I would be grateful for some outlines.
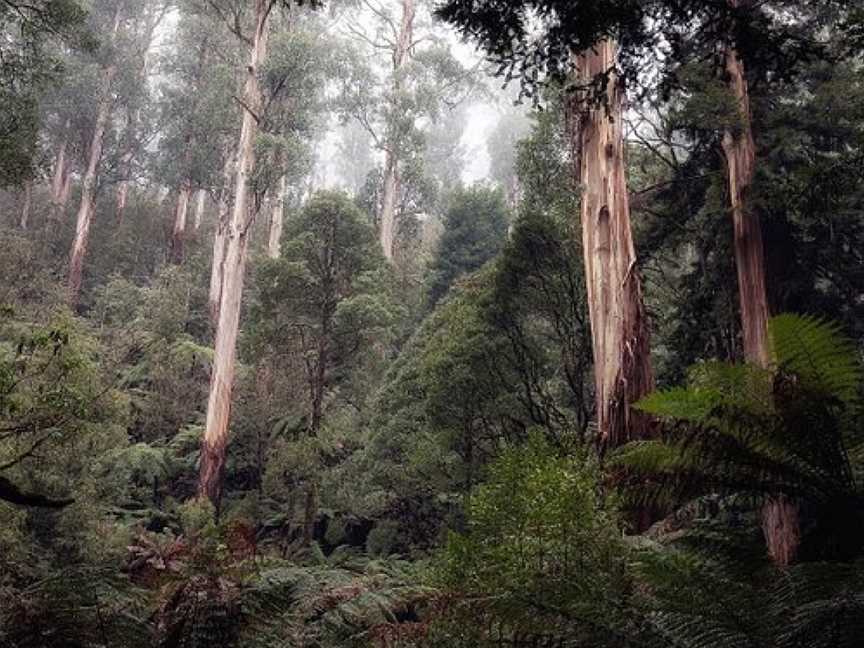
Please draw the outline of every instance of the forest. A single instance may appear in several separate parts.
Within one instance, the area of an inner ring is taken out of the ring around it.
[[[864,0],[0,0],[0,648],[862,648],[864,636]]]

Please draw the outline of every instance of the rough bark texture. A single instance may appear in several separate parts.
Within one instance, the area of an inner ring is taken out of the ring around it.
[[[769,497],[764,504],[761,513],[763,530],[770,558],[778,566],[785,567],[791,564],[796,558],[800,544],[800,529],[799,508],[796,502],[783,495]]]
[[[258,114],[262,102],[258,72],[266,57],[269,12],[272,3],[268,0],[255,0],[255,27],[243,93],[244,108],[240,136],[237,148],[237,165],[234,178],[234,201],[225,237],[222,284],[205,430],[202,447],[198,489],[199,497],[208,497],[218,511],[220,505],[236,358],[236,345],[247,253],[248,235],[252,212],[247,208],[248,180],[255,166],[254,146],[258,123]]]
[[[391,263],[394,258],[394,246],[396,227],[396,208],[400,188],[398,150],[400,144],[398,134],[391,133],[386,142],[384,179],[379,229],[379,239],[385,258]],[[413,31],[416,14],[415,0],[402,0],[402,16],[399,33],[393,54],[393,87],[394,95],[398,95],[402,90],[402,70],[408,57],[413,40]]]
[[[272,205],[268,241],[268,258],[275,259],[280,256],[281,248],[281,241],[284,219],[284,211],[287,192],[287,176],[283,175],[280,179],[278,191],[276,198]]]
[[[737,129],[724,132],[722,144],[726,165],[730,202],[734,231],[734,249],[737,271],[744,354],[746,361],[766,368],[770,362],[768,335],[769,310],[766,285],[764,249],[760,219],[750,200],[750,190],[756,169],[756,149],[753,135],[749,91],[744,64],[734,46],[728,45],[725,49],[725,71],[729,90],[736,100],[739,114]],[[797,504],[782,495],[768,497],[762,509],[762,527],[770,557],[777,565],[786,566],[794,562],[800,543],[800,524]],[[729,4],[736,8],[744,5],[751,0],[729,0]]]
[[[70,255],[70,263],[67,288],[69,301],[73,306],[77,304],[83,277],[83,266],[89,240],[90,229],[95,203],[99,164],[101,160],[103,141],[111,106],[111,85],[117,70],[116,63],[110,63],[103,71],[99,92],[99,100],[96,119],[89,149],[87,168],[83,179],[81,199],[76,221],[76,231]],[[115,11],[111,40],[111,45],[116,39],[120,24],[120,4]]]
[[[755,171],[755,144],[752,133],[749,94],[743,65],[734,48],[729,47],[726,53],[726,70],[730,90],[737,100],[740,114],[739,128],[735,132],[728,130],[724,133],[722,144],[726,162],[731,209],[734,227],[734,247],[738,278],[744,353],[746,360],[766,367],[769,360],[767,333],[767,323],[769,317],[765,275],[764,251],[760,220],[749,201],[749,194]]]
[[[581,214],[586,280],[594,361],[598,432],[602,449],[613,448],[629,441],[650,436],[651,422],[648,417],[631,409],[630,405],[654,389],[654,380],[649,354],[649,334],[631,230],[629,200],[626,181],[623,129],[623,90],[614,74],[609,74],[606,105],[594,102],[582,92],[575,92],[567,101],[568,122],[576,174],[582,187]],[[574,57],[578,85],[583,86],[599,75],[612,69],[616,59],[616,43],[607,40],[597,44],[596,48]]]

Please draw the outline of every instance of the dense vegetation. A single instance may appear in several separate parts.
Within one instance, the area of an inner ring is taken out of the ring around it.
[[[0,648],[426,647],[858,648],[864,633],[864,8],[856,0],[776,1],[333,0],[0,0]]]

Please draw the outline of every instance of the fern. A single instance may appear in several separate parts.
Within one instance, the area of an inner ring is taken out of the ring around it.
[[[861,398],[862,372],[859,352],[854,343],[843,335],[839,325],[813,317],[784,314],[771,319],[769,330],[770,341],[775,361],[779,369],[796,376],[813,390],[838,400],[851,409],[857,409]]]
[[[263,570],[249,585],[243,596],[243,608],[247,619],[241,645],[272,646],[288,645],[301,647],[367,645],[369,638],[383,625],[399,625],[403,619],[413,618],[415,608],[434,595],[435,589],[417,584],[416,568],[397,561],[370,561],[357,558],[350,567],[334,567],[321,563],[310,566],[283,565]]]
[[[860,428],[853,413],[858,413],[862,375],[854,345],[840,335],[837,327],[813,318],[784,315],[771,320],[770,330],[775,366],[768,370],[746,365],[732,365],[714,362],[697,365],[690,370],[688,387],[653,393],[635,406],[665,422],[661,439],[628,444],[614,455],[610,462],[634,503],[675,507],[700,496],[713,493],[747,502],[756,510],[766,498],[783,495],[802,507],[806,518],[804,532],[811,536],[810,557],[833,555],[851,556],[860,551],[863,537],[862,497],[850,457],[861,453]]]

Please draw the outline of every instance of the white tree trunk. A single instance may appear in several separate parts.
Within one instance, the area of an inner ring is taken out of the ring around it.
[[[56,155],[51,185],[51,205],[50,214],[53,219],[59,219],[62,209],[65,205],[64,195],[68,198],[68,192],[64,192],[69,176],[67,165],[68,132],[71,126],[68,118],[64,125],[62,139]]]
[[[27,230],[29,226],[29,221],[32,208],[32,197],[33,183],[32,179],[28,179],[24,184],[19,224],[22,230]]]
[[[650,420],[646,416],[632,410],[630,405],[653,390],[654,381],[649,352],[649,334],[631,229],[629,199],[627,191],[623,129],[623,90],[614,72],[606,85],[606,104],[593,102],[582,93],[568,98],[568,118],[578,179],[582,187],[581,214],[586,283],[593,348],[598,430],[602,448],[614,448],[630,440],[646,437],[650,434]],[[613,41],[605,40],[575,57],[577,81],[583,88],[600,74],[610,71],[616,63],[617,47]]]
[[[70,262],[67,291],[69,301],[73,306],[77,304],[82,283],[84,259],[86,255],[91,223],[95,205],[95,198],[99,166],[101,160],[103,140],[111,107],[111,85],[117,70],[116,64],[112,62],[104,69],[99,90],[99,104],[89,151],[88,162],[82,185],[82,194],[76,221],[76,231],[70,255]],[[120,25],[120,4],[117,5],[110,43],[113,44],[116,40]]]
[[[64,179],[59,199],[59,211],[62,213],[68,201],[71,194],[72,178],[72,172],[67,160]]]
[[[391,131],[386,143],[384,180],[381,211],[379,221],[379,239],[383,254],[388,261],[392,262],[395,255],[394,245],[397,226],[396,219],[396,208],[400,191],[399,170],[399,148],[401,144],[399,134]],[[393,92],[396,97],[402,92],[402,75],[404,66],[409,56],[413,38],[414,23],[416,15],[415,0],[402,0],[402,15],[399,32],[393,55]]]
[[[196,234],[200,229],[203,219],[203,215],[205,207],[206,195],[206,191],[203,189],[199,189],[196,193],[196,201],[193,222],[193,230]]]
[[[187,223],[188,206],[192,191],[191,185],[187,182],[180,187],[175,208],[175,215],[171,241],[171,258],[174,263],[178,264],[182,263],[184,256],[184,251]]]
[[[214,238],[209,293],[208,308],[211,324],[215,333],[218,323],[223,281],[224,262],[229,218],[231,214],[231,184],[233,179],[235,164],[234,153],[230,153],[226,156],[223,171],[223,185],[219,195],[217,221]]]
[[[222,285],[205,429],[202,447],[198,489],[199,497],[207,497],[218,510],[220,505],[236,359],[236,349],[247,254],[248,234],[253,214],[248,207],[248,180],[255,167],[254,145],[258,126],[257,115],[262,103],[258,72],[266,57],[270,0],[255,0],[256,14],[255,27],[243,95],[244,110],[238,147],[234,187],[234,200],[228,225],[224,250]]]
[[[133,151],[129,150],[121,157],[120,166],[122,177],[118,184],[116,194],[116,217],[119,224],[123,222],[128,201],[129,187],[130,182],[128,176],[131,172],[131,164],[134,157]]]
[[[281,248],[281,242],[284,220],[284,213],[287,191],[287,176],[283,174],[280,178],[278,190],[276,198],[273,202],[271,213],[268,243],[268,257],[274,260],[280,256]]]

